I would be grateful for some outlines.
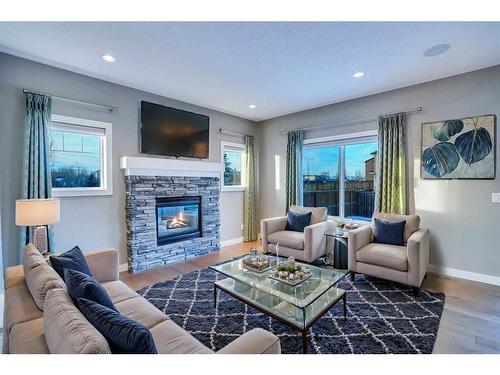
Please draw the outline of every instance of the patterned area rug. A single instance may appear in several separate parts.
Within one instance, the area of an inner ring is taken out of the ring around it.
[[[412,289],[402,285],[363,275],[357,275],[353,283],[348,276],[341,282],[340,287],[347,290],[348,318],[344,321],[341,301],[313,325],[309,332],[308,353],[328,354],[347,353],[374,354],[381,353],[431,353],[433,348],[445,300],[444,294],[428,292],[422,289],[418,297],[414,297]],[[272,332],[280,338],[283,353],[301,353],[302,349],[301,335],[294,330],[221,292],[218,298],[218,306],[216,311],[213,306],[213,282],[226,277],[209,269],[205,269],[180,276],[175,279],[159,283],[137,291],[178,324],[211,349],[217,351],[239,336],[253,328],[260,327]]]

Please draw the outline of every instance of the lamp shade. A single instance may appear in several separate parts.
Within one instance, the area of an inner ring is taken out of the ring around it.
[[[60,218],[60,203],[59,199],[21,199],[16,201],[16,225],[21,226],[32,226],[53,224],[59,222]]]

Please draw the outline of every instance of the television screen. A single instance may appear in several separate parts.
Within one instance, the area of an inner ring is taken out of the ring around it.
[[[209,134],[209,117],[207,116],[143,101],[141,103],[141,153],[179,157],[208,158]]]

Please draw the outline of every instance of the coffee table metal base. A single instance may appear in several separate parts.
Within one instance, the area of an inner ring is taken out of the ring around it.
[[[298,326],[263,308],[251,302],[250,300],[241,298],[240,296],[234,293],[230,290],[221,286],[216,282],[214,282],[214,310],[217,306],[217,295],[218,289],[223,291],[231,296],[236,299],[248,305],[264,314],[269,316],[274,319],[279,321],[302,334],[302,353],[307,355],[307,347],[308,331],[312,325],[313,325],[341,299],[342,299],[343,303],[343,308],[344,320],[348,319],[347,318],[347,314],[346,295],[345,291],[340,298],[334,300],[329,304],[304,328]]]

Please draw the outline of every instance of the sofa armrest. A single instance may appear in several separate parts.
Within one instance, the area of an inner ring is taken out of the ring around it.
[[[217,354],[281,354],[280,339],[273,334],[261,328],[257,328],[251,330],[240,336],[236,339],[217,352]]]
[[[98,282],[103,282],[114,281],[119,279],[119,258],[117,249],[108,248],[88,252],[84,254],[91,273]]]
[[[25,285],[24,268],[22,264],[20,265],[9,267],[7,267],[5,271],[5,284],[4,282],[5,289],[8,289],[17,286],[21,285]]]
[[[269,235],[275,232],[284,230],[286,226],[287,220],[287,216],[279,217],[264,219],[261,220],[261,232],[262,248],[264,252],[268,253],[268,239],[267,239]]]
[[[325,233],[333,227],[333,223],[326,221],[310,225],[304,228],[304,243],[305,261],[311,262],[322,256],[326,253],[326,242]]]
[[[356,252],[362,248],[370,243],[372,239],[372,229],[370,225],[366,225],[359,228],[349,231],[348,238],[348,267],[350,271],[356,272]]]
[[[410,236],[407,243],[408,274],[408,281],[410,285],[419,287],[427,271],[429,263],[429,231],[425,229],[419,229]]]

